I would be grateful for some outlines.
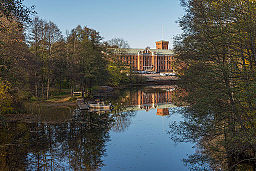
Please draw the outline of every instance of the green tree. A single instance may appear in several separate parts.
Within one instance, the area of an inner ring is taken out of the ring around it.
[[[45,86],[46,88],[46,98],[48,99],[49,98],[50,86],[54,79],[55,81],[55,77],[54,72],[56,75],[57,65],[58,61],[65,52],[65,49],[60,54],[60,50],[57,50],[59,47],[60,42],[63,42],[63,37],[60,30],[59,29],[53,22],[49,21],[49,22],[42,20],[38,18],[35,18],[32,22],[32,23],[30,27],[30,35],[28,41],[30,44],[30,49],[32,53],[33,53],[35,57],[34,58],[42,65],[39,71],[37,70],[34,71],[35,80],[34,84],[35,86],[35,92],[37,92],[38,85],[41,84],[41,90],[42,98],[45,94]],[[65,48],[66,47],[64,45],[63,48]]]
[[[231,168],[242,161],[245,160],[255,161],[254,156],[248,155],[255,150],[255,139],[253,133],[256,127],[255,122],[255,113],[256,109],[255,102],[255,44],[255,31],[256,23],[254,19],[256,15],[255,10],[256,6],[255,1],[243,0],[226,0],[222,1],[216,0],[185,0],[181,2],[186,9],[186,14],[179,22],[184,34],[176,38],[175,51],[178,57],[187,63],[188,69],[181,78],[184,87],[188,90],[189,94],[186,100],[191,106],[185,110],[188,121],[181,125],[180,129],[185,133],[184,140],[190,140],[197,141],[204,148],[205,152],[213,152],[214,148],[222,154],[223,158],[218,158],[216,154],[211,153],[210,157],[215,163],[211,163],[216,170],[220,166],[226,169]],[[199,159],[197,154],[192,159]],[[205,143],[209,143],[208,147]]]
[[[91,88],[92,86],[104,84],[108,77],[108,74],[106,66],[107,62],[103,53],[104,49],[101,42],[102,38],[97,31],[86,27],[82,28],[83,27],[79,26],[72,30],[70,34],[67,38],[67,43],[69,54],[68,53],[69,62],[72,70],[72,74],[71,78],[74,83],[79,83],[81,88],[85,88],[86,87]]]

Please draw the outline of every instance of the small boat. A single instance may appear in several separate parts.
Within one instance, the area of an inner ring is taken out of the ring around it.
[[[96,103],[89,103],[89,108],[92,109],[107,110],[111,110],[111,106],[113,105],[109,104],[105,104],[104,102],[98,102]]]
[[[92,102],[85,103],[83,99],[77,99],[77,104],[80,110],[84,110],[97,111],[107,111],[111,110],[112,106],[111,104],[105,104],[105,103],[100,101]]]

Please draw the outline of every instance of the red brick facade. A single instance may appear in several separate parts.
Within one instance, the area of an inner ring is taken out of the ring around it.
[[[160,42],[156,42],[156,45],[157,49],[152,49],[148,48],[144,49],[119,49],[115,51],[116,56],[125,64],[130,66],[136,71],[145,71],[166,72],[173,72],[175,59],[172,51],[168,49],[168,43],[170,42],[164,41],[158,41]]]

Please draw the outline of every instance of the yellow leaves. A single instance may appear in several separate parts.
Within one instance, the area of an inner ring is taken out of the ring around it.
[[[250,65],[250,61],[246,59],[245,60],[245,65]]]
[[[218,9],[216,8],[220,8],[227,7],[227,5],[230,7],[245,7],[247,5],[255,5],[256,0],[242,0],[238,1],[228,0],[216,0],[214,1],[206,1],[206,2],[209,6]]]
[[[7,92],[10,88],[10,87],[8,82],[4,83],[4,82],[0,80],[0,98],[4,98],[3,97]]]
[[[19,43],[24,41],[24,37],[22,28],[20,26],[15,20],[11,21],[6,18],[7,17],[2,16],[1,18],[0,16],[0,40],[4,42],[5,44],[10,43]]]
[[[10,94],[9,95],[10,85],[8,82],[5,82],[0,79],[0,114],[3,113],[8,112],[6,111],[11,111],[14,109],[11,107],[12,99],[12,98]]]

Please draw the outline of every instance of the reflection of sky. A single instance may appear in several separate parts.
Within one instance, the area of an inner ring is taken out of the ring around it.
[[[126,131],[121,133],[117,133],[112,131],[110,134],[111,140],[107,146],[106,156],[103,159],[105,166],[102,170],[170,170],[189,170],[183,165],[182,159],[188,157],[185,155],[194,153],[193,145],[188,143],[175,144],[170,138],[168,132],[169,123],[173,121],[178,121],[182,120],[181,116],[176,110],[170,109],[170,116],[156,116],[156,109],[148,111],[137,111],[136,116],[132,119],[132,123]]]
[[[57,165],[58,167],[56,168],[55,166],[55,169],[60,170],[68,170],[70,168],[70,164],[72,163],[69,163],[70,159],[68,157],[70,156],[62,156],[62,158],[56,157],[52,157],[56,155],[57,157],[57,154],[54,155],[51,151],[47,151],[44,155],[45,155],[45,159],[41,158],[39,159],[40,165],[41,168],[43,162],[46,166],[45,161],[47,161],[48,167],[50,167],[52,163],[58,164]],[[38,163],[34,161],[36,161],[38,160],[37,155],[33,154],[34,153],[29,153],[27,156],[27,160],[30,164],[28,168],[25,169],[28,170],[35,170],[35,168],[38,168]],[[49,168],[47,169],[49,170]]]

